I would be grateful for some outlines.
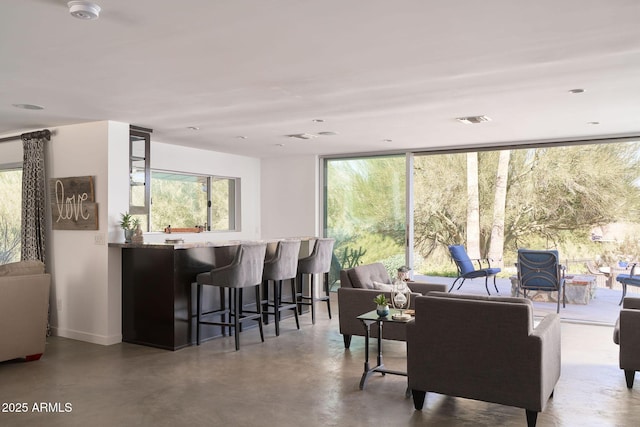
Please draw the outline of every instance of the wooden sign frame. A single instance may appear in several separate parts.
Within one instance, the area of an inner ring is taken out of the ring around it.
[[[55,178],[49,179],[49,191],[51,203],[52,219],[52,228],[56,230],[99,230],[98,217],[98,205],[95,201],[93,178],[92,176],[82,176],[80,177]]]

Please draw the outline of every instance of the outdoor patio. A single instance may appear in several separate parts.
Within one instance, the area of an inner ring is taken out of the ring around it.
[[[562,321],[571,322],[613,325],[618,317],[620,309],[619,301],[622,295],[622,288],[612,289],[598,286],[595,290],[595,294],[588,304],[567,304],[564,308],[560,305],[560,316]],[[452,293],[461,293],[486,295],[484,279],[479,278],[466,281],[459,290],[454,289]],[[549,313],[555,313],[557,306],[556,302],[544,302],[534,301],[534,316],[541,317]],[[432,283],[442,283],[450,286],[455,278],[447,277],[415,275],[414,280]],[[509,278],[498,278],[496,282],[500,296],[511,296],[512,283]],[[640,296],[637,288],[628,287],[627,296]],[[492,295],[496,294],[491,280],[489,280],[489,289]],[[602,282],[597,281],[599,286]],[[618,282],[614,285],[620,286]]]

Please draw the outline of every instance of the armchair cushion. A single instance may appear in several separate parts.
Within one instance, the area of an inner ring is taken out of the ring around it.
[[[45,268],[44,263],[38,260],[29,260],[25,261],[22,261],[0,265],[0,276],[19,276],[23,275],[44,274]]]

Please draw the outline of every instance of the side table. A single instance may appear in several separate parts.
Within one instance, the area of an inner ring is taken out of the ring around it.
[[[382,351],[382,343],[383,327],[384,323],[408,323],[414,321],[413,317],[408,320],[395,320],[391,317],[401,311],[396,309],[391,309],[389,314],[384,317],[379,317],[375,310],[365,313],[357,317],[362,323],[365,330],[365,354],[364,371],[360,381],[359,389],[363,390],[369,377],[375,372],[381,372],[383,375],[388,374],[407,376],[407,372],[386,369],[384,365]],[[376,366],[371,367],[369,361],[369,342],[371,325],[376,323],[379,330],[377,340],[377,346],[378,350]],[[410,398],[410,391],[407,386],[406,396]]]

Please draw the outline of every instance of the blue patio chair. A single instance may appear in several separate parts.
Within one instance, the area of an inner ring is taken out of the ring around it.
[[[565,287],[564,268],[559,261],[559,255],[557,250],[540,250],[518,249],[517,274],[519,284],[518,293],[521,288],[526,298],[528,290],[558,292],[557,303],[557,311],[559,314],[560,304],[560,291],[562,291],[563,307],[566,307],[566,296]]]
[[[462,245],[452,245],[448,247],[452,259],[455,263],[459,274],[448,291],[451,292],[457,282],[461,279],[460,283],[457,289],[460,289],[465,280],[468,279],[483,277],[485,278],[485,287],[488,294],[490,295],[488,287],[488,278],[493,276],[493,283],[497,293],[499,292],[496,283],[496,274],[502,271],[500,268],[491,268],[489,259],[470,259],[465,249]],[[475,268],[473,261],[477,262],[479,269]],[[487,268],[482,268],[483,262],[487,264]]]
[[[635,286],[640,287],[640,275],[634,275],[635,269],[637,263],[633,263],[630,265],[631,269],[629,274],[618,274],[615,279],[622,284],[623,290],[622,296],[619,305],[621,305],[626,295],[627,286]]]

